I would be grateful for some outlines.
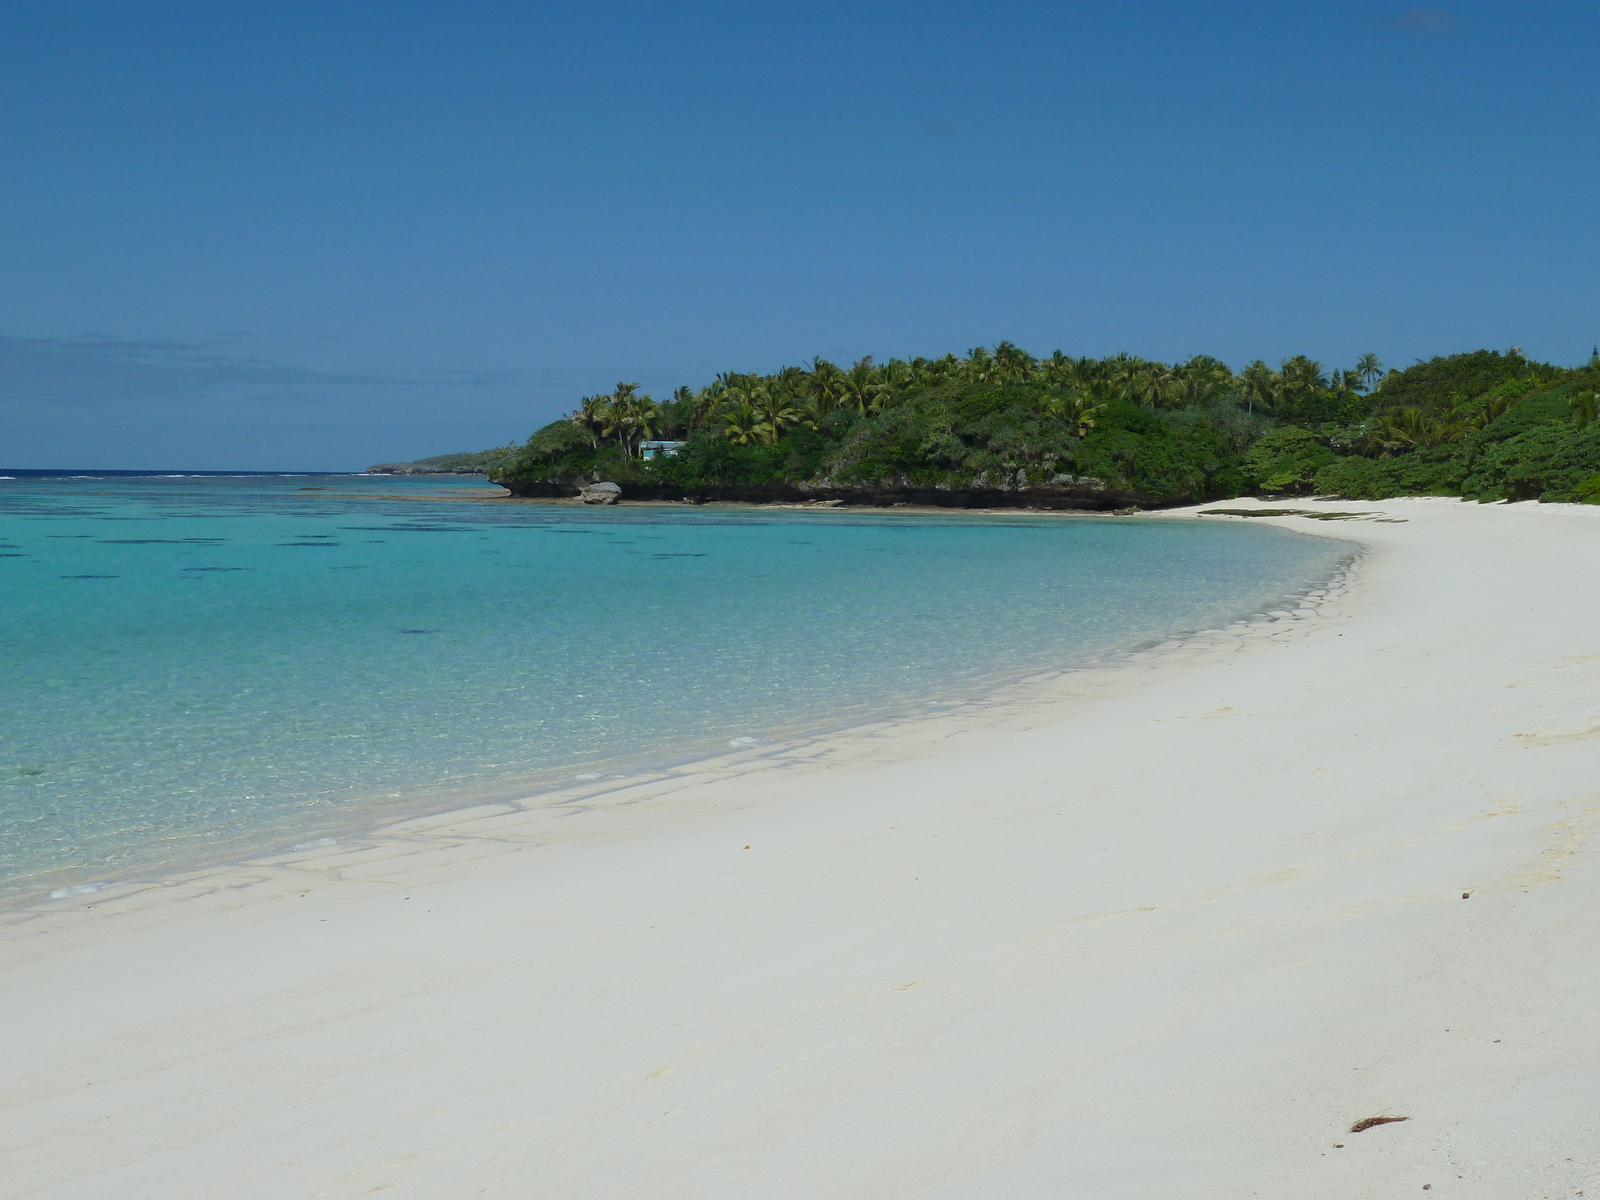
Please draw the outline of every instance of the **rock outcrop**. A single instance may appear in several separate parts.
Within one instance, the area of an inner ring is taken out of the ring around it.
[[[622,489],[618,484],[611,482],[595,482],[582,487],[578,494],[580,500],[587,505],[615,505],[621,500]]]

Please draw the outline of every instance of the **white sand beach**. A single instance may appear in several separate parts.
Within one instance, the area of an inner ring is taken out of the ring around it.
[[[1369,547],[1344,584],[1313,607],[1161,647],[1112,666],[1036,680],[994,700],[785,748],[764,747],[560,804],[494,805],[401,823],[355,840],[177,878],[44,902],[0,914],[0,1197],[51,1200],[346,1197],[845,1198],[1206,1198],[1569,1197],[1600,1189],[1600,880],[1590,839],[1600,815],[1600,508],[1421,500],[1293,506],[1369,514],[1359,521],[1267,520]],[[1352,1133],[1351,1124],[1374,1115],[1409,1118]]]

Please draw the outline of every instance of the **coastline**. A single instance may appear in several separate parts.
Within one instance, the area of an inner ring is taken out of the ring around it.
[[[0,1170],[14,1196],[353,1196],[390,1185],[433,1196],[503,1185],[559,1196],[1361,1195],[1566,1193],[1591,1183],[1595,967],[1580,957],[1598,890],[1583,842],[1600,818],[1592,787],[1600,649],[1585,603],[1599,581],[1597,509],[1409,500],[1291,506],[1374,513],[1401,523],[1254,518],[1371,547],[1347,586],[1299,615],[1165,645],[1105,668],[1051,673],[994,702],[726,756],[648,781],[522,810],[494,804],[396,822],[373,838],[206,870],[156,888],[63,899],[4,916],[8,1127]],[[1213,508],[1279,507],[1241,501],[1151,513],[1166,520]],[[1411,1118],[1355,1134],[1349,1124],[1376,1114]]]
[[[783,749],[865,725],[876,726],[954,704],[1000,704],[1016,683],[1040,673],[1109,663],[1185,629],[1250,617],[1285,604],[1295,606],[1294,592],[1323,574],[1323,567],[1281,568],[1248,597],[1186,613],[1159,613],[1131,628],[1107,631],[1065,647],[1055,644],[1052,629],[1038,629],[1039,641],[1018,635],[994,645],[994,658],[959,652],[939,672],[925,672],[913,683],[882,679],[876,694],[836,686],[815,694],[809,705],[743,708],[710,728],[635,728],[629,741],[601,752],[475,777],[456,753],[454,777],[348,786],[330,803],[241,814],[238,820],[214,826],[170,823],[104,853],[79,855],[79,860],[22,872],[15,854],[6,860],[0,891],[0,912],[44,900],[107,892],[122,895],[160,885],[162,881],[334,839],[347,845],[399,820],[497,802],[519,807],[548,803],[572,803],[601,788],[583,781],[629,779],[638,784],[726,755],[735,735],[747,745]],[[794,528],[869,524],[890,529],[919,522],[924,513],[821,507]],[[1025,512],[975,513],[930,510],[942,527],[1045,527],[1056,523]],[[747,517],[762,525],[788,521],[787,506],[715,505],[714,522]],[[681,512],[681,506],[644,504],[615,512],[594,513],[575,500],[556,503],[581,512],[580,521],[614,519],[651,521],[650,512]],[[1222,542],[1294,545],[1296,538],[1275,532],[1220,537]],[[1304,543],[1290,555],[1330,560],[1335,552],[1307,550]],[[493,747],[480,747],[483,761],[496,761]],[[944,623],[948,633],[962,629],[960,617]],[[432,617],[399,624],[438,624]],[[1162,522],[1170,535],[1176,522]],[[1068,524],[1090,525],[1080,517]]]

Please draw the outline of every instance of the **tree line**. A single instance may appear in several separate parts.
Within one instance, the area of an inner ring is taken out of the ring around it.
[[[1034,356],[1008,341],[938,358],[860,359],[846,368],[821,358],[768,373],[727,371],[700,388],[681,387],[660,402],[626,381],[607,394],[585,396],[569,415],[538,430],[495,475],[509,484],[606,476],[631,487],[691,490],[735,484],[865,485],[948,490],[1100,485],[1157,501],[1319,491],[1366,499],[1409,492],[1555,499],[1586,498],[1589,476],[1600,477],[1600,352],[1575,368],[1532,361],[1517,347],[1440,356],[1393,370],[1368,353],[1346,368],[1330,368],[1304,354],[1235,369],[1207,354],[1171,364],[1124,353],[1106,357]],[[641,461],[641,443],[655,438],[684,443],[674,458]]]
[[[1352,369],[1331,371],[1304,354],[1286,358],[1276,370],[1258,358],[1236,374],[1222,361],[1204,354],[1173,365],[1124,353],[1105,358],[1070,357],[1058,350],[1047,358],[1036,358],[1007,340],[991,349],[976,346],[963,357],[891,359],[880,365],[869,355],[845,369],[819,356],[806,367],[785,367],[770,375],[725,371],[703,388],[678,387],[669,401],[659,402],[639,391],[639,382],[619,382],[613,392],[583,397],[567,420],[586,433],[595,451],[610,443],[631,459],[643,440],[685,438],[709,429],[735,444],[774,443],[792,428],[819,430],[831,415],[843,409],[863,416],[876,415],[926,390],[943,384],[1035,383],[1054,391],[1052,412],[1084,436],[1113,399],[1160,410],[1203,405],[1225,397],[1237,397],[1249,412],[1290,414],[1364,395],[1386,374],[1376,354],[1363,354]]]

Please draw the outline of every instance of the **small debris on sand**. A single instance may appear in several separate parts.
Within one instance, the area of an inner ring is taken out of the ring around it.
[[[1360,1120],[1351,1126],[1349,1132],[1354,1133],[1361,1132],[1373,1127],[1385,1124],[1407,1121],[1411,1118],[1404,1116],[1376,1116]]]

